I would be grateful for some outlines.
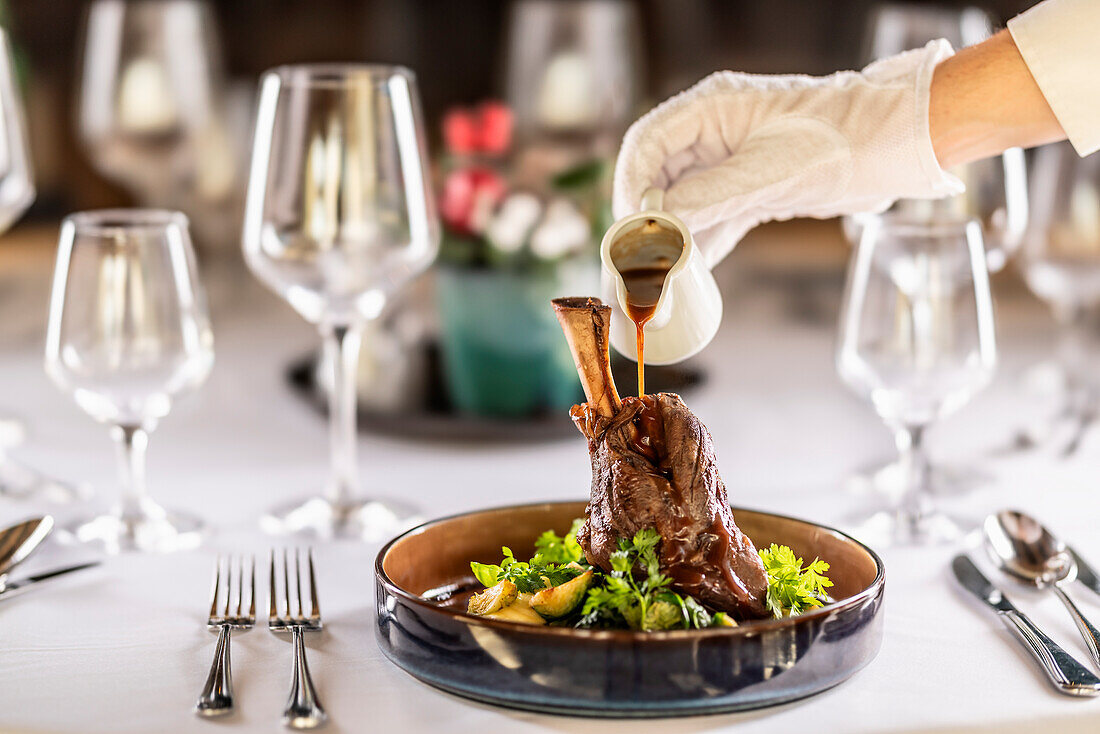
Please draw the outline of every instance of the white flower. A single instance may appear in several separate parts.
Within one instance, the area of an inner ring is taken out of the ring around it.
[[[570,200],[563,198],[557,198],[550,203],[543,219],[531,237],[531,250],[540,259],[551,260],[583,247],[587,244],[591,236],[591,228],[588,220]]]
[[[518,192],[506,197],[494,219],[490,222],[486,231],[486,239],[497,249],[506,253],[516,253],[523,245],[529,233],[538,220],[543,208],[537,196],[526,192]]]

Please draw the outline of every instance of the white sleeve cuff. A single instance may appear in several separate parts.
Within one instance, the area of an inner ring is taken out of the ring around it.
[[[1026,64],[1052,110],[1079,155],[1086,156],[1100,149],[1100,41],[1100,3],[1096,0],[1046,0],[1008,22],[1008,28]]]

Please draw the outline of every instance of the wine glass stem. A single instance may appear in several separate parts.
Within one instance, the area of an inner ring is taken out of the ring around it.
[[[327,359],[333,370],[333,380],[330,395],[329,417],[330,423],[331,479],[328,491],[329,499],[335,507],[347,506],[358,489],[356,414],[357,375],[362,332],[361,327],[354,325],[329,326],[325,333],[325,347]]]
[[[120,504],[121,517],[127,527],[132,527],[144,514],[143,501],[146,495],[145,457],[148,440],[148,432],[140,426],[117,425],[112,427],[111,434],[116,443],[121,483]]]
[[[931,467],[924,445],[925,425],[910,425],[898,428],[894,436],[900,456],[900,461],[904,474],[904,492],[898,511],[900,516],[913,530],[917,530],[922,520],[931,513],[930,486],[930,477]]]
[[[1072,411],[1084,388],[1082,377],[1088,338],[1085,309],[1077,305],[1066,305],[1055,309],[1055,316],[1059,326],[1059,332],[1057,352],[1065,383],[1065,397],[1067,409]]]

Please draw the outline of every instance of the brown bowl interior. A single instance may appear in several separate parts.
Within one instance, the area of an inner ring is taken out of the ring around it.
[[[560,534],[567,532],[574,518],[583,516],[585,502],[563,502],[492,509],[453,517],[430,523],[394,542],[382,558],[382,570],[401,591],[419,596],[430,590],[468,583],[472,578],[469,562],[498,563],[501,557],[501,546],[510,546],[517,558],[526,559],[534,552],[534,538],[549,528]],[[862,592],[873,583],[878,573],[878,565],[874,556],[858,543],[836,531],[801,520],[766,513],[734,508],[735,521],[759,549],[775,542],[788,546],[806,561],[821,558],[830,564],[831,596],[838,602]]]

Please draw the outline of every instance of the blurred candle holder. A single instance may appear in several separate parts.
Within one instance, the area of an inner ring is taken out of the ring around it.
[[[640,27],[635,4],[627,0],[519,0],[512,5],[508,17],[505,63],[505,98],[514,114],[517,145],[515,173],[532,183],[592,156],[612,156],[617,150],[621,136],[638,112],[643,74]]]
[[[79,74],[78,135],[96,171],[125,188],[140,205],[180,209],[193,214],[201,240],[224,239],[229,230],[239,231],[239,218],[232,213],[241,204],[239,139],[230,124],[222,60],[215,21],[208,3],[198,0],[96,0],[88,6]]]

